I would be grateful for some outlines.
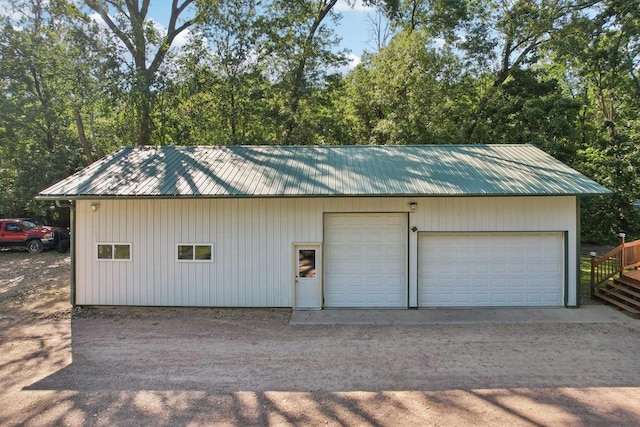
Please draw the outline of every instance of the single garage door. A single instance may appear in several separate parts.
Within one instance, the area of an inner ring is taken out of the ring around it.
[[[564,285],[564,233],[514,233],[420,233],[419,242],[418,304],[422,307],[517,307],[562,306]]]
[[[324,245],[325,262],[324,307],[407,307],[408,284],[407,279],[407,214],[390,213],[370,214],[325,214]]]

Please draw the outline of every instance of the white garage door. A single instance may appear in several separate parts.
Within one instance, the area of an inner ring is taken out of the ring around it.
[[[325,307],[407,307],[408,284],[407,279],[407,214],[326,214],[325,219],[325,231],[324,242],[325,264],[324,303]]]
[[[419,240],[418,302],[420,307],[515,307],[562,306],[564,284],[564,238],[562,233],[420,233]]]

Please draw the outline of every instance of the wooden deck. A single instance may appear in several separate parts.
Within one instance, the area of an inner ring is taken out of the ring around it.
[[[630,271],[626,271],[622,274],[626,277],[628,277],[640,282],[640,270],[628,270]]]

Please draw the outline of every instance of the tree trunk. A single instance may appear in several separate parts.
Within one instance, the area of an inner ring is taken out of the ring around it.
[[[136,145],[140,146],[151,145],[151,100],[149,99],[150,91],[142,91],[138,105],[137,111],[138,115],[138,128],[136,132]]]
[[[93,163],[96,160],[92,152],[91,147],[86,137],[84,126],[80,112],[77,108],[74,108],[73,111],[76,124],[78,130],[78,134],[81,146],[86,157],[89,163]]]
[[[293,136],[296,126],[296,121],[301,98],[304,90],[306,65],[316,33],[322,22],[337,2],[337,0],[324,0],[319,6],[317,14],[304,42],[299,60],[295,70],[293,71],[291,84],[292,88],[291,92],[289,117],[285,124],[284,141],[286,145],[294,143]]]
[[[138,146],[151,144],[151,136],[152,86],[155,80],[155,75],[158,70],[175,38],[182,32],[199,20],[200,15],[196,14],[193,18],[178,22],[180,16],[195,0],[185,0],[181,3],[177,0],[171,0],[171,11],[166,35],[157,45],[157,50],[150,64],[147,64],[146,52],[149,45],[145,32],[145,26],[150,0],[137,1],[129,0],[109,0],[102,2],[95,0],[84,0],[85,4],[100,15],[107,26],[113,33],[125,46],[135,61],[135,76],[136,80],[133,89],[133,98],[135,102],[136,122],[133,126],[134,131],[133,142]],[[110,13],[110,7],[124,15],[129,19],[130,30],[120,28]]]

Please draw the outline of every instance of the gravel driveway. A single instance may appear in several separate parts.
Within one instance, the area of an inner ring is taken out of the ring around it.
[[[11,281],[11,289],[0,290],[0,425],[402,425],[636,425],[640,423],[640,321],[617,323],[570,323],[520,324],[357,325],[289,326],[290,310],[253,310],[118,308],[71,310],[68,304],[68,257],[46,252],[49,267],[47,274]],[[1,253],[15,262],[29,262],[16,254]],[[4,271],[0,271],[0,283],[9,283]]]

